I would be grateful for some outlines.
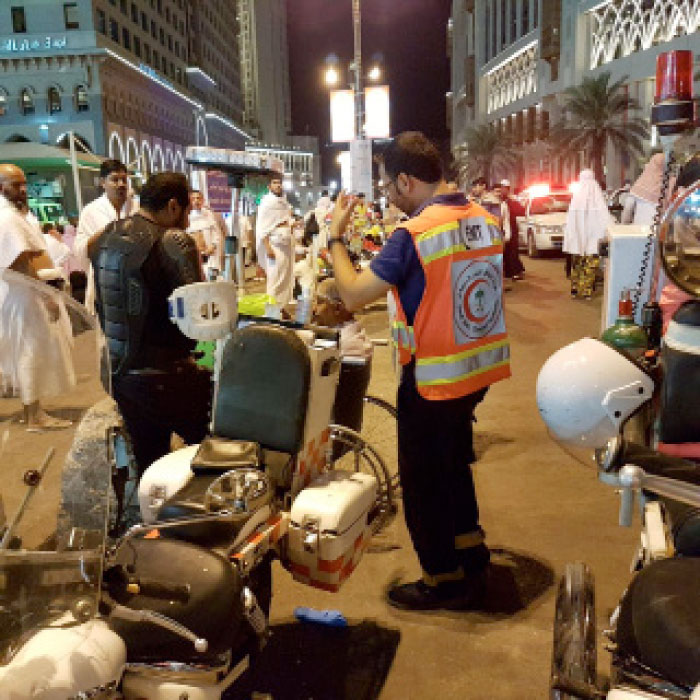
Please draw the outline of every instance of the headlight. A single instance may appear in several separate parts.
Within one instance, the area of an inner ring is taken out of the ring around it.
[[[600,470],[606,472],[613,472],[619,467],[618,460],[623,444],[623,440],[619,435],[610,439],[603,448],[599,448],[595,450],[595,460]]]

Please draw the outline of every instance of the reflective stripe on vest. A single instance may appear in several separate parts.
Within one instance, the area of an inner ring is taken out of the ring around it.
[[[415,371],[416,383],[420,386],[433,386],[437,385],[455,383],[508,363],[510,356],[510,352],[508,340],[504,339],[450,356],[438,358],[426,358],[417,360]]]
[[[397,347],[405,349],[409,349],[411,353],[415,352],[415,344],[413,328],[400,321],[394,321],[392,324],[392,340]]]
[[[459,252],[467,252],[468,249],[464,242],[468,240],[477,243],[476,247],[486,247],[500,243],[501,237],[500,231],[495,223],[491,223],[482,217],[464,219],[459,222],[451,222],[431,229],[415,237],[415,243],[423,260],[423,264],[426,265],[442,257]]]

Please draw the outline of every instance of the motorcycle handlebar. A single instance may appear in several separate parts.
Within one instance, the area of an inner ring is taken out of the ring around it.
[[[190,595],[190,584],[181,584],[135,576],[124,567],[119,564],[106,570],[103,579],[103,585],[110,596],[120,600],[124,594],[133,595],[141,595],[168,600],[177,600],[184,603],[188,602]]]
[[[190,595],[190,588],[189,584],[178,584],[145,578],[140,578],[132,584],[129,585],[138,587],[137,593],[146,596],[154,598],[159,598],[171,600],[172,599],[178,600],[184,603],[188,602]]]
[[[621,450],[617,461],[618,469],[627,464],[634,464],[642,468],[649,475],[660,476],[700,486],[700,466],[691,461],[657,452],[647,447],[626,441]]]

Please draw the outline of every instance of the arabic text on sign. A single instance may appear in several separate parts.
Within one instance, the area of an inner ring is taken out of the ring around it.
[[[10,52],[20,52],[44,50],[59,49],[67,48],[67,37],[52,37],[48,36],[41,40],[37,39],[7,39],[0,42],[0,50]]]

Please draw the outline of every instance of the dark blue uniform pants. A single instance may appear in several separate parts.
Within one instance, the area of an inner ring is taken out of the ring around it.
[[[479,512],[470,464],[475,460],[472,441],[472,421],[474,408],[484,397],[486,389],[459,399],[440,401],[429,401],[420,396],[416,388],[412,363],[404,369],[397,400],[398,418],[398,457],[406,523],[421,565],[425,582],[432,585],[459,579],[483,569],[488,561],[488,551],[483,544],[483,532],[479,526]]]

